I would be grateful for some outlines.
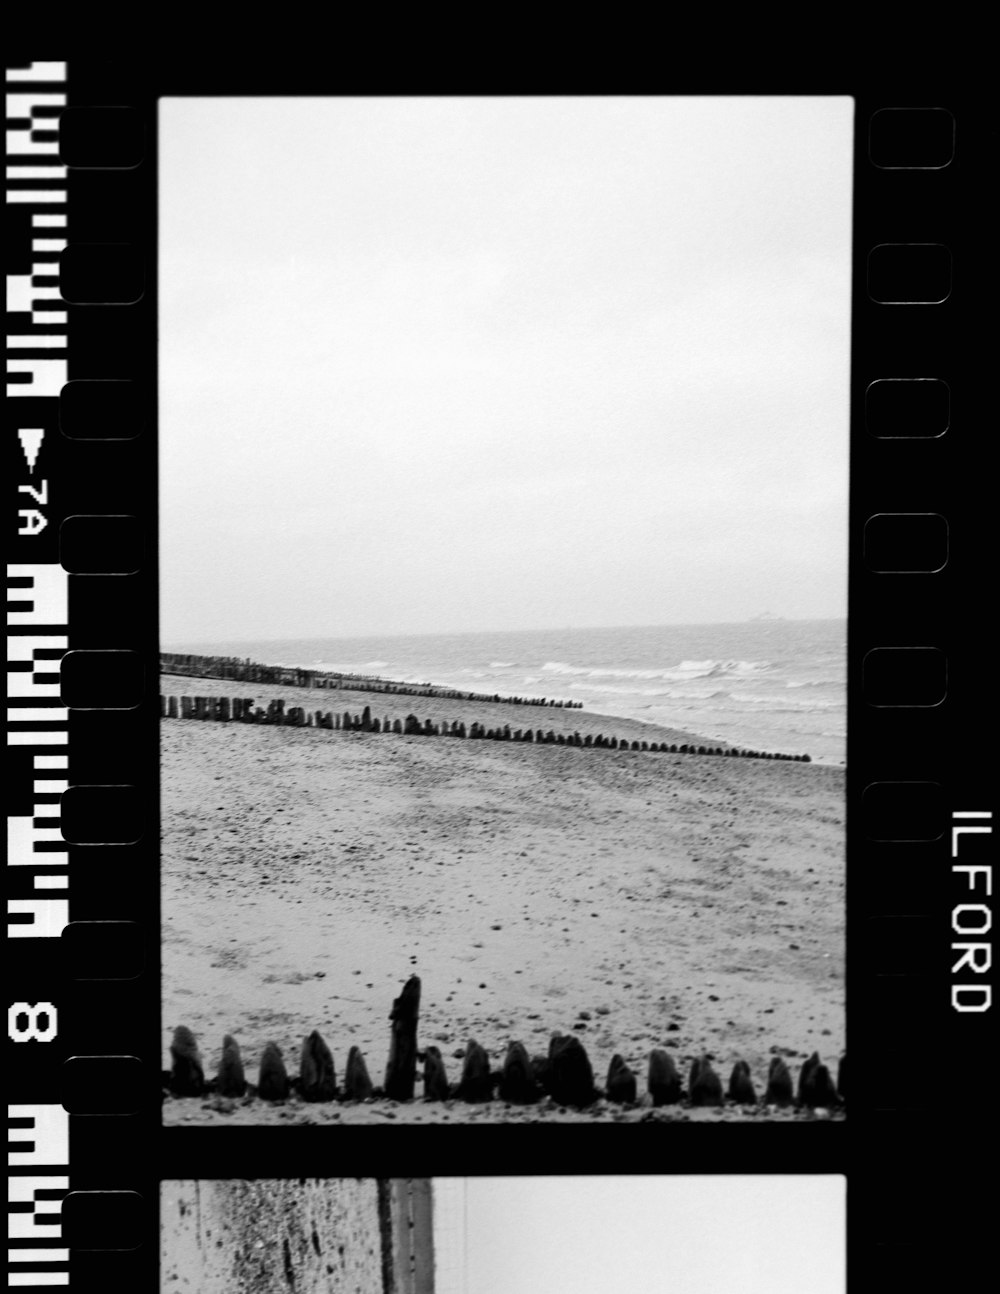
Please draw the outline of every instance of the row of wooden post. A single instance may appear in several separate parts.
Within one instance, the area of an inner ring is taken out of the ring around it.
[[[389,732],[402,735],[441,736],[632,751],[739,757],[810,762],[810,756],[724,747],[621,739],[600,734],[557,733],[552,730],[511,728],[509,724],[489,728],[479,722],[445,721],[420,720],[410,713],[405,720],[373,717],[368,705],[360,715],[306,710],[302,707],[286,707],[283,700],[271,700],[266,709],[256,706],[252,698],[170,696],[160,697],[160,717],[171,718],[259,723],[372,733]]]
[[[161,653],[161,671],[195,677],[214,677],[236,681],[253,682],[312,688],[359,690],[381,693],[424,696],[554,708],[583,709],[583,703],[575,700],[522,696],[505,697],[498,694],[477,693],[429,684],[395,682],[373,675],[339,674],[293,667],[267,665],[231,657],[205,657],[167,653]]]
[[[172,1066],[165,1082],[175,1096],[257,1097],[280,1102],[296,1093],[303,1101],[364,1100],[379,1096],[400,1102],[414,1099],[419,1064],[423,1065],[423,1099],[480,1102],[498,1099],[515,1104],[533,1104],[549,1096],[557,1106],[587,1107],[600,1098],[629,1106],[639,1100],[637,1075],[618,1053],[612,1058],[603,1091],[595,1085],[591,1063],[582,1042],[574,1034],[553,1036],[546,1055],[531,1057],[521,1042],[509,1043],[501,1071],[492,1071],[485,1048],[471,1039],[464,1050],[461,1079],[451,1085],[440,1050],[432,1045],[419,1050],[417,1039],[421,985],[418,976],[411,976],[394,1002],[390,1018],[390,1048],[383,1087],[374,1087],[360,1048],[350,1048],[342,1087],[337,1084],[332,1052],[317,1030],[303,1041],[297,1080],[289,1076],[280,1048],[273,1041],[264,1047],[255,1090],[247,1082],[238,1044],[231,1035],[224,1037],[220,1064],[214,1080],[207,1080],[197,1041],[188,1027],[176,1028],[171,1046]],[[692,1061],[686,1091],[674,1060],[665,1048],[654,1048],[647,1059],[646,1087],[652,1106],[676,1105],[686,1098],[691,1106],[722,1106],[727,1100],[744,1106],[759,1103],[749,1066],[741,1059],[734,1064],[726,1091],[708,1056]],[[836,1081],[815,1052],[801,1065],[796,1089],[788,1064],[777,1054],[770,1060],[763,1100],[766,1105],[830,1108],[846,1102],[846,1057],[841,1057]]]

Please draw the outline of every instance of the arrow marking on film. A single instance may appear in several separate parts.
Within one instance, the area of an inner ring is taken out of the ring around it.
[[[18,436],[30,470],[34,471],[35,465],[44,435],[44,430],[36,428],[18,429]]]

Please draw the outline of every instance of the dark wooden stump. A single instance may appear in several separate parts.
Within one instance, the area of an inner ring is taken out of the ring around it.
[[[689,1080],[689,1096],[692,1106],[718,1106],[724,1103],[723,1091],[721,1081],[711,1065],[707,1057],[703,1056],[692,1062]]]
[[[447,1100],[449,1095],[449,1087],[444,1062],[439,1049],[435,1046],[430,1046],[425,1050],[423,1075],[424,1089],[424,1100],[429,1101],[436,1101]]]
[[[239,1046],[231,1035],[226,1035],[223,1041],[222,1056],[217,1078],[217,1090],[220,1095],[226,1097],[242,1097],[246,1091],[246,1081]]]
[[[637,1082],[635,1074],[619,1054],[614,1054],[609,1066],[606,1087],[608,1099],[619,1103],[635,1103],[637,1095]]]
[[[202,1060],[194,1034],[185,1026],[179,1026],[175,1030],[170,1049],[172,1060],[170,1087],[174,1094],[180,1096],[198,1096],[203,1094],[205,1086]]]
[[[516,1104],[532,1104],[538,1099],[538,1087],[528,1054],[522,1043],[516,1041],[509,1044],[503,1065],[499,1090],[500,1099]]]
[[[282,1101],[288,1098],[289,1086],[288,1077],[280,1048],[274,1042],[269,1042],[265,1047],[261,1058],[258,1087],[258,1095],[263,1099],[273,1101]]]
[[[299,1090],[304,1100],[314,1102],[334,1100],[336,1093],[335,1071],[332,1053],[318,1031],[314,1030],[303,1042],[300,1064]]]
[[[555,1037],[550,1041],[549,1056],[551,1067],[551,1094],[556,1103],[580,1107],[592,1104],[596,1096],[591,1065],[585,1049],[579,1039],[572,1035]]]
[[[373,1095],[373,1087],[363,1055],[357,1046],[352,1046],[348,1056],[345,1075],[344,1094],[345,1098],[351,1100],[367,1100]]]
[[[457,1094],[459,1099],[469,1102],[478,1102],[489,1101],[492,1095],[491,1080],[488,1055],[483,1047],[471,1039],[466,1048],[461,1079]]]
[[[647,1085],[654,1106],[676,1104],[681,1098],[681,1081],[673,1059],[666,1050],[657,1048],[651,1051],[649,1059]]]
[[[769,1104],[784,1105],[791,1104],[793,1097],[792,1079],[786,1063],[781,1057],[776,1056],[770,1061],[765,1101]]]
[[[832,1106],[837,1104],[836,1091],[829,1070],[821,1061],[818,1053],[814,1052],[803,1065],[800,1072],[798,1088],[798,1104],[811,1108]]]
[[[417,1059],[417,1030],[421,984],[418,976],[411,976],[404,986],[399,997],[394,1000],[390,1016],[391,1026],[390,1050],[385,1079],[385,1094],[391,1099],[405,1101],[413,1098]]]
[[[745,1061],[740,1060],[735,1063],[730,1079],[728,1093],[730,1099],[740,1104],[755,1104],[757,1098],[751,1078],[749,1066]]]

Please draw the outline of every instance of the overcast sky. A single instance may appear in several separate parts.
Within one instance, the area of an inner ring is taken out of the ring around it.
[[[851,98],[500,98],[164,99],[160,119],[160,495],[162,628],[164,642],[730,621],[766,611],[795,618],[846,614],[852,102]]]
[[[466,1241],[467,1285],[454,1270],[440,1270],[436,1294],[615,1294],[619,1291],[679,1290],[699,1294],[844,1294],[846,1283],[846,1179],[836,1176],[603,1176],[467,1178]],[[461,1225],[450,1216],[461,1202],[459,1192],[439,1189],[441,1179],[435,1179],[435,1228]]]

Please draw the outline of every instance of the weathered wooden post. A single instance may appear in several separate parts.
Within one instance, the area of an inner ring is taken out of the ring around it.
[[[830,1107],[837,1104],[837,1096],[828,1067],[821,1063],[818,1053],[814,1052],[803,1065],[800,1073],[798,1089],[798,1105],[812,1108],[821,1107]]]
[[[721,1106],[724,1102],[721,1081],[705,1055],[693,1061],[689,1081],[689,1098],[693,1106]]]
[[[635,1103],[637,1094],[637,1081],[634,1073],[620,1054],[614,1054],[609,1066],[606,1087],[608,1099],[620,1103]]]
[[[740,1104],[756,1104],[756,1095],[751,1078],[749,1066],[742,1058],[736,1062],[733,1068],[730,1079],[728,1093],[730,1099]]]
[[[168,717],[175,719],[178,717],[178,700],[175,695],[171,695],[168,699]]]
[[[769,1064],[768,1081],[765,1097],[766,1104],[783,1105],[791,1104],[793,1097],[793,1090],[791,1074],[784,1060],[779,1056],[773,1056]]]
[[[404,1101],[412,1099],[415,1079],[417,1058],[417,1030],[421,984],[419,977],[411,976],[405,984],[399,997],[394,1000],[390,1016],[391,1026],[390,1050],[385,1079],[385,1091],[388,1098]]]
[[[647,1086],[654,1106],[660,1106],[679,1102],[681,1095],[681,1081],[673,1060],[666,1050],[658,1048],[651,1051],[649,1059]]]
[[[357,1046],[352,1046],[349,1052],[345,1075],[344,1095],[347,1100],[365,1100],[371,1098],[373,1091],[373,1087],[363,1055]]]
[[[425,1050],[423,1077],[424,1087],[424,1100],[429,1101],[448,1100],[449,1088],[444,1062],[439,1049],[435,1046],[429,1046]]]
[[[280,1048],[274,1042],[268,1042],[261,1057],[258,1087],[258,1094],[263,1100],[280,1101],[287,1099],[289,1088],[288,1077]]]
[[[304,1041],[300,1061],[299,1089],[303,1099],[310,1102],[329,1101],[334,1099],[336,1093],[335,1072],[332,1053],[318,1031],[314,1030]]]
[[[179,1026],[175,1029],[170,1048],[172,1060],[170,1087],[174,1094],[180,1096],[200,1096],[204,1091],[204,1073],[202,1061],[195,1037],[187,1026]]]
[[[585,1049],[579,1039],[572,1035],[561,1036],[557,1035],[550,1040],[549,1052],[550,1072],[550,1087],[552,1098],[560,1104],[583,1107],[592,1104],[596,1096],[591,1065]]]
[[[220,1095],[227,1098],[242,1097],[246,1091],[246,1081],[239,1046],[231,1035],[224,1035],[222,1055],[217,1077],[217,1090]]]
[[[489,1061],[486,1051],[477,1041],[470,1040],[466,1047],[462,1075],[457,1094],[459,1099],[469,1102],[490,1101],[492,1094]]]
[[[532,1104],[537,1100],[539,1091],[526,1049],[521,1042],[516,1041],[509,1044],[503,1065],[500,1083],[499,1094],[501,1099],[516,1104]]]

